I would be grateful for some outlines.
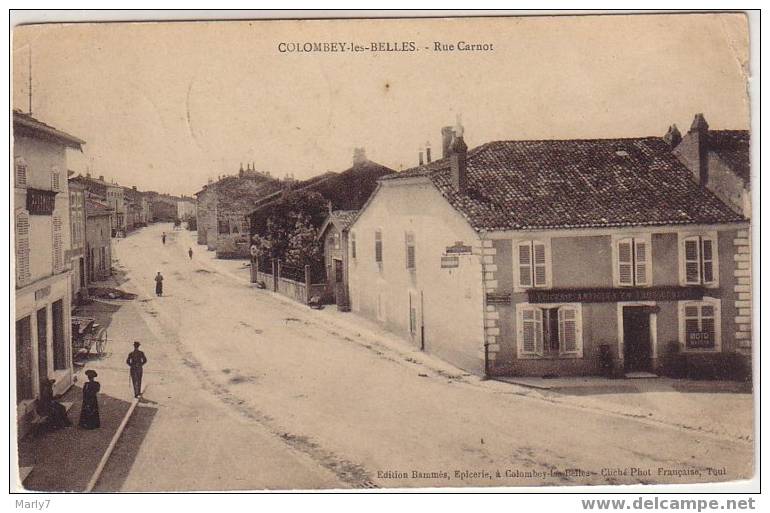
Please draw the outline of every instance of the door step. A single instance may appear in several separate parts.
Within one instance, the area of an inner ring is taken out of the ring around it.
[[[656,378],[660,377],[656,374],[649,372],[639,371],[641,372],[629,372],[624,374],[624,377],[628,379],[647,379]]]

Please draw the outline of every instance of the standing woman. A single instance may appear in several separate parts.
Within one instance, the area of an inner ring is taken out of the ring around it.
[[[155,278],[156,284],[155,293],[156,291],[156,296],[162,296],[163,290],[163,277],[160,271],[158,271],[156,276]]]
[[[82,405],[79,423],[80,427],[87,429],[95,429],[100,427],[100,421],[97,394],[100,390],[100,383],[96,382],[97,372],[93,370],[89,369],[85,373],[89,380],[84,384],[83,393]]]

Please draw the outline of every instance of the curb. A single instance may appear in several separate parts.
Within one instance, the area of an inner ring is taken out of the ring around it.
[[[128,421],[133,413],[139,402],[139,398],[137,396],[132,402],[130,407],[120,424],[109,445],[102,457],[84,491],[86,493],[92,492],[100,477],[116,445],[126,426]],[[147,386],[142,392],[146,391]]]

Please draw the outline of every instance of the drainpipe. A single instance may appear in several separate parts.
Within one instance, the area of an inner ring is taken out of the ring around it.
[[[489,351],[489,345],[486,334],[487,324],[486,314],[487,298],[487,294],[485,276],[485,269],[486,265],[484,261],[484,242],[485,240],[483,232],[479,232],[479,239],[481,243],[481,253],[480,257],[481,261],[481,277],[483,293],[482,304],[483,337],[484,351],[484,378],[486,379],[490,378]]]

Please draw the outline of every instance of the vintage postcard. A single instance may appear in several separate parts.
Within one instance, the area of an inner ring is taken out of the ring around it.
[[[750,480],[756,475],[753,376],[756,331],[752,284],[752,157],[749,16],[745,13],[567,15],[21,24],[12,29],[12,315],[11,383],[15,489],[32,491],[125,492],[563,487],[605,485],[726,483]]]

